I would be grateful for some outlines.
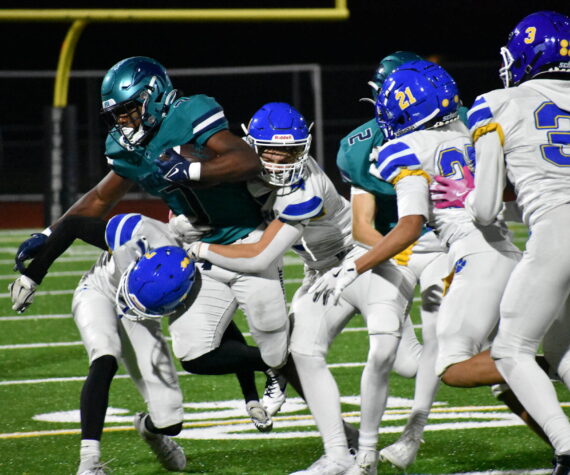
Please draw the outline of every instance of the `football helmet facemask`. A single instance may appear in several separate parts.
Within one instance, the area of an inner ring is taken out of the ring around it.
[[[169,106],[175,99],[176,93],[164,67],[153,59],[146,57],[132,57],[123,60],[112,67],[106,74],[103,80],[101,89],[102,105],[101,114],[112,137],[124,148],[128,150],[133,150],[135,146],[142,144],[159,125],[166,114]]]
[[[130,266],[121,277],[116,296],[116,304],[120,315],[135,321],[147,318],[155,319],[174,313],[179,305],[183,303],[190,291],[194,282],[196,273],[195,263],[188,256],[182,248],[174,246],[163,246],[147,252]]]
[[[458,119],[458,107],[460,103],[458,89],[456,83],[443,67],[429,61],[422,60],[406,63],[401,66],[386,78],[376,100],[376,121],[389,141],[417,130],[439,127]]]
[[[505,88],[517,85],[525,81],[549,72],[561,72],[570,73],[570,18],[565,15],[551,11],[541,11],[529,15],[519,22],[515,28],[509,35],[507,44],[500,51],[502,58],[502,67],[498,71]]]
[[[304,177],[306,163],[308,159],[312,137],[310,133],[313,123],[308,126],[303,116],[293,107],[286,103],[275,102],[266,104],[254,114],[247,127],[242,123],[242,128],[246,135],[244,139],[253,147],[260,158],[264,169],[261,177],[269,184],[280,187],[290,186],[300,181]]]

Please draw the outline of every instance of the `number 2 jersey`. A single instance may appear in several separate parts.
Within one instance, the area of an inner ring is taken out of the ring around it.
[[[266,199],[263,209],[268,221],[277,219],[292,225],[302,224],[303,228],[302,237],[291,247],[303,260],[310,269],[323,270],[339,264],[348,251],[354,247],[351,232],[351,213],[350,204],[337,191],[333,184],[314,159],[310,157],[306,165],[308,169],[303,179],[294,185],[281,188],[275,188],[267,195],[268,189],[267,185],[259,185],[258,181],[250,183],[250,191],[256,196],[262,196]]]
[[[498,153],[485,153],[481,160],[489,160],[491,156],[497,163],[487,163],[481,172],[504,173],[506,166],[506,173],[509,180],[514,186],[518,205],[522,212],[524,224],[531,226],[544,213],[558,206],[570,202],[570,80],[534,79],[515,87],[492,91],[478,97],[469,112],[469,124],[474,143],[487,133],[497,132],[503,150]],[[500,200],[502,196],[502,183],[498,182],[495,189],[485,190],[486,182],[477,181],[477,193],[481,185],[486,193],[481,194],[482,199]]]
[[[376,157],[368,169],[372,175],[395,186],[398,200],[398,214],[400,218],[409,215],[423,215],[426,219],[427,224],[433,228],[444,246],[449,249],[451,245],[457,242],[453,254],[459,257],[472,253],[485,251],[493,248],[500,251],[511,251],[515,249],[510,241],[508,230],[503,220],[497,220],[488,227],[476,226],[464,208],[437,209],[431,200],[428,187],[436,175],[459,179],[463,176],[462,168],[466,165],[473,167],[474,152],[467,127],[461,121],[457,120],[438,128],[416,131],[385,143],[384,145],[373,150],[371,158]]]

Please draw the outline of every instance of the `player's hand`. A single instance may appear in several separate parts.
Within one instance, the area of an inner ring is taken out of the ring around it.
[[[354,260],[347,260],[341,265],[330,270],[318,279],[309,290],[309,293],[313,293],[313,301],[316,302],[322,298],[322,304],[326,306],[329,300],[335,305],[337,305],[343,290],[353,282],[359,275],[356,270],[356,266]]]
[[[25,271],[26,267],[24,263],[27,260],[34,258],[45,244],[48,238],[48,235],[43,233],[33,233],[30,238],[29,238],[20,245],[16,253],[15,260],[15,264],[13,270],[22,273]]]
[[[178,215],[170,219],[169,224],[169,228],[175,237],[184,244],[188,244],[200,240],[211,232],[214,229],[208,225],[199,225],[191,223],[187,217],[183,215]]]
[[[164,152],[159,159],[155,160],[155,163],[158,167],[163,177],[168,181],[181,184],[187,184],[191,181],[189,168],[190,168],[191,163],[181,155],[176,152],[172,149],[169,149]]]
[[[464,178],[456,180],[439,176],[435,176],[436,183],[432,184],[430,188],[431,199],[435,202],[435,208],[440,209],[453,207],[456,208],[463,208],[465,200],[474,187],[474,178],[468,166],[464,166],[463,169]]]
[[[195,241],[188,245],[184,246],[184,248],[190,258],[195,261],[199,261],[203,259],[200,256],[200,252],[202,247],[205,244],[199,241]]]
[[[8,287],[13,305],[12,310],[22,313],[30,306],[33,300],[37,285],[33,280],[26,276],[22,275],[12,283]]]

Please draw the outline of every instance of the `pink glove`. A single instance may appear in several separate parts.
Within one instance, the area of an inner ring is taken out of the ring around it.
[[[474,178],[468,166],[464,166],[463,169],[464,178],[456,180],[439,176],[434,177],[436,183],[432,184],[430,188],[431,199],[435,202],[436,209],[443,209],[452,207],[459,208],[463,208],[465,199],[474,187]]]

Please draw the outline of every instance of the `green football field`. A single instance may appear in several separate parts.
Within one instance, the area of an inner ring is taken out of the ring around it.
[[[70,313],[72,293],[81,275],[94,261],[99,251],[78,242],[55,263],[36,295],[34,304],[21,316],[12,311],[7,286],[17,276],[12,270],[13,257],[18,245],[29,233],[25,231],[3,231],[0,237],[0,474],[76,474],[79,453],[79,393],[88,368],[87,358]],[[292,389],[288,390],[289,399],[274,420],[274,430],[267,434],[257,432],[247,417],[238,384],[234,376],[199,376],[187,374],[180,369],[180,379],[185,399],[185,425],[178,439],[190,459],[185,473],[208,474],[285,474],[307,467],[322,454],[322,446],[310,414]],[[441,386],[417,460],[407,472],[415,474],[463,474],[470,473],[515,474],[551,474],[551,449],[528,429],[492,396],[488,388],[458,389]],[[113,383],[102,446],[102,458],[115,475],[165,473],[132,425],[133,414],[144,409],[144,403],[122,368]],[[333,344],[328,360],[341,391],[345,419],[355,424],[359,421],[359,380],[367,352],[367,336],[362,318],[357,315]],[[414,382],[393,374],[390,383],[390,399],[381,427],[380,448],[396,440],[405,422],[412,402]],[[291,254],[286,257],[285,276],[289,300],[302,279],[302,263]],[[558,397],[565,407],[569,407],[570,393],[557,382]],[[524,246],[527,231],[522,227],[514,227],[517,244]],[[386,474],[402,473],[382,463],[377,473]],[[236,318],[241,330],[248,332],[243,317],[239,314]],[[258,389],[262,394],[265,376],[258,374]],[[420,332],[417,308],[413,308],[413,318]]]

